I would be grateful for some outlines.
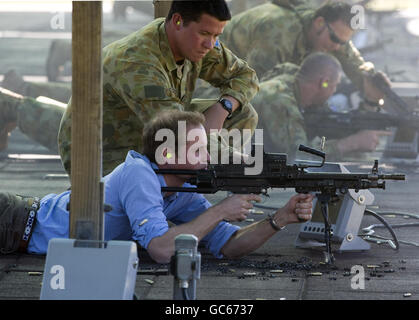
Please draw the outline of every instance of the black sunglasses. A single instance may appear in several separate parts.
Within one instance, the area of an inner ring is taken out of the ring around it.
[[[340,39],[339,38],[334,31],[327,22],[326,24],[327,28],[329,32],[329,36],[331,41],[337,44],[342,45],[346,45],[347,43],[347,41],[343,41]]]

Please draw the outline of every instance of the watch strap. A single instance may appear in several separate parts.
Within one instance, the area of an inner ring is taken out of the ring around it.
[[[232,112],[233,112],[232,108],[232,104],[228,99],[224,98],[220,98],[218,101],[222,106],[229,114],[228,113],[227,119],[230,119],[232,116]],[[225,101],[227,101],[231,103],[231,108],[227,107],[225,103]]]
[[[270,223],[270,224],[274,230],[279,231],[283,230],[286,227],[284,226],[280,227],[276,222],[274,219],[274,214],[269,214],[267,218],[267,219]]]

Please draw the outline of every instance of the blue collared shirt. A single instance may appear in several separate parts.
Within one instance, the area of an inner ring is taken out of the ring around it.
[[[157,169],[157,165],[149,161],[147,157],[131,150],[127,155],[125,162],[120,165],[111,173],[104,178],[105,186],[105,203],[112,206],[112,211],[105,213],[105,240],[133,240],[138,242],[142,247],[147,249],[152,238],[161,236],[169,230],[167,219],[176,224],[189,222],[207,210],[211,205],[201,194],[193,193],[177,193],[164,198],[160,188],[166,185],[163,175],[156,175],[153,169]],[[48,195],[41,200],[41,205],[37,215],[37,221],[28,248],[29,253],[46,254],[48,242],[51,238],[68,238],[69,216],[67,209],[67,204],[69,200],[70,190],[58,195],[54,194]],[[225,222],[220,222],[202,241],[211,252],[218,258],[222,257],[220,251],[228,239],[240,228]],[[184,187],[192,187],[185,182]]]

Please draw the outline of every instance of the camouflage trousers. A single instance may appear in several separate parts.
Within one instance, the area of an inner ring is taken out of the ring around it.
[[[58,146],[57,139],[60,122],[65,110],[66,109],[57,105],[43,103],[31,98],[25,98],[22,103],[18,106],[17,117],[18,126],[21,131],[30,138],[44,146],[50,150],[58,153]]]
[[[235,128],[241,131],[244,129],[249,129],[252,135],[257,125],[258,117],[256,112],[251,104],[245,104],[233,113],[232,117],[224,122],[224,129],[229,130]],[[68,109],[61,122],[60,130],[58,140],[59,150],[62,162],[65,169],[70,174],[71,160],[71,113]],[[114,168],[124,161],[128,151],[132,149],[141,152],[141,150],[138,150],[138,146],[131,146],[122,148],[109,144],[104,141],[103,144],[103,175],[109,174]],[[184,109],[187,111],[197,111],[203,113],[212,105],[216,103],[218,99],[193,99],[190,105]],[[209,135],[209,143],[217,143],[219,147],[219,154],[221,155],[224,149],[228,149],[228,153],[233,152],[227,142],[223,140],[221,136],[217,135]],[[106,123],[103,124],[105,127]]]
[[[22,240],[28,225],[29,213],[35,198],[22,199],[22,197],[7,193],[0,193],[0,254],[7,254],[15,252],[22,248]],[[31,224],[31,229],[28,233],[28,238],[25,244],[26,248],[29,241],[35,218],[33,216],[33,224]]]
[[[33,140],[39,143],[54,152],[58,152],[57,140],[57,136],[60,122],[64,112],[66,104],[50,99],[44,97],[42,102],[30,97],[25,97],[8,90],[0,89],[0,131],[11,122],[16,124],[23,133]]]

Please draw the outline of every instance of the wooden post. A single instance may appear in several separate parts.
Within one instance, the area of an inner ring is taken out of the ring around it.
[[[70,208],[70,227],[69,234],[70,238],[82,240],[103,240],[103,187],[101,183],[102,171],[102,63],[101,59],[102,43],[102,1],[73,1],[72,24],[72,118],[71,175],[71,182],[72,190]]]
[[[162,17],[166,17],[170,9],[170,8],[172,1],[168,0],[155,0],[153,1],[154,7],[154,13],[155,13],[154,17],[157,18]]]

